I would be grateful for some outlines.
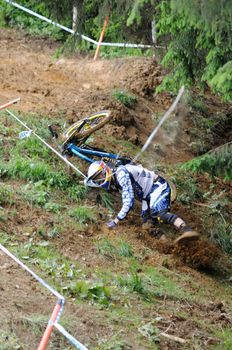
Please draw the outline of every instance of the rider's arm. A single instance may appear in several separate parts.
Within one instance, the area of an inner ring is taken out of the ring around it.
[[[122,207],[115,220],[115,222],[119,220],[123,220],[126,216],[134,204],[134,193],[132,185],[128,171],[124,168],[123,167],[117,172],[116,176],[118,183],[121,188],[122,192]]]

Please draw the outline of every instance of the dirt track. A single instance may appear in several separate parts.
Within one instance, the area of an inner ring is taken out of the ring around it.
[[[62,115],[66,121],[71,122],[84,116],[102,109],[111,109],[114,117],[112,124],[105,129],[108,136],[113,132],[121,139],[129,139],[140,146],[150,132],[154,122],[151,117],[153,113],[161,113],[170,106],[171,98],[168,94],[158,98],[153,95],[154,88],[161,80],[162,72],[155,62],[149,58],[130,59],[100,60],[96,63],[91,58],[78,56],[72,59],[66,59],[52,60],[57,44],[44,40],[32,38],[16,31],[0,29],[0,104],[17,97],[21,97],[21,103],[14,108],[23,113],[31,112],[41,116],[48,116],[53,120],[58,115]],[[183,271],[199,281],[206,288],[217,288],[220,294],[220,286],[209,277],[187,267],[186,263],[198,267],[210,267],[218,251],[213,247],[209,250],[204,241],[194,248],[181,250],[169,242],[163,244],[159,244],[149,237],[141,237],[141,231],[134,226],[139,219],[135,216],[130,219],[114,233],[110,233],[101,227],[101,223],[83,233],[66,230],[62,236],[57,238],[54,244],[61,253],[78,261],[93,269],[97,267],[110,265],[113,263],[99,256],[93,247],[92,236],[98,237],[100,228],[100,236],[111,237],[125,237],[131,242],[137,252],[148,247],[154,249],[154,253],[148,254],[145,260],[154,266],[165,266],[175,274],[175,268],[179,271]],[[47,314],[48,306],[50,314],[51,297],[45,295],[41,296],[39,288],[26,276],[22,272],[18,272],[5,257],[0,255],[2,283],[0,287],[1,291],[1,301],[7,305],[2,316],[8,315],[9,320],[4,323],[11,322],[15,328],[15,316],[21,319],[25,312],[29,315],[35,313],[39,307],[40,312]],[[82,341],[87,341],[88,333],[91,329],[93,343],[97,341],[98,334],[105,335],[109,330],[104,328],[93,315],[90,306],[87,313],[79,307],[74,310],[70,307],[69,311],[74,318],[81,318],[81,323],[76,325]],[[210,300],[209,305],[187,304],[171,306],[181,311],[185,310],[197,316],[199,309],[205,319],[209,311],[211,322],[219,322],[222,326],[230,324],[230,319],[221,307],[217,306],[216,297],[208,292]],[[42,221],[50,223],[51,219],[38,210],[31,213],[31,218],[28,217],[28,208],[24,208],[22,204],[17,206],[18,213],[17,230],[15,230],[20,240],[26,242],[27,237],[22,236],[24,228],[31,225],[37,230]],[[169,314],[166,309],[162,314],[172,319],[174,333],[182,337],[193,337],[201,330],[193,321]],[[133,111],[129,111],[114,101],[111,95],[113,89],[123,87],[136,94],[139,101]],[[177,148],[170,149],[170,162],[187,159],[190,155],[186,146],[189,137],[185,132],[183,143],[179,143]],[[197,225],[196,217],[177,207],[180,213],[187,216],[190,224]],[[163,342],[163,349],[180,349],[179,345],[167,342]],[[6,232],[14,227],[15,222],[10,221],[2,226]],[[211,341],[209,335],[201,334],[203,346]],[[33,304],[34,297],[30,298],[30,289],[35,290],[37,301]],[[16,300],[18,291],[22,292],[19,304]],[[25,283],[26,287],[23,291],[20,282]],[[102,143],[105,135],[98,141]],[[140,350],[135,345],[134,350]],[[212,343],[216,340],[212,337]],[[225,315],[224,320],[221,314]]]

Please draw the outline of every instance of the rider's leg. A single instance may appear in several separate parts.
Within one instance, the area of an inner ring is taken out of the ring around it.
[[[167,182],[163,179],[153,185],[154,189],[149,195],[150,199],[150,203],[151,215],[154,219],[167,224],[173,225],[182,235],[176,240],[180,240],[183,238],[188,236],[189,238],[194,237],[200,236],[187,225],[184,220],[177,215],[169,212],[170,208],[170,188]]]

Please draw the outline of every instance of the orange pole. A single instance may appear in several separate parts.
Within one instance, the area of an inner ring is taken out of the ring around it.
[[[107,24],[109,20],[109,16],[106,16],[106,18],[104,22],[103,28],[101,33],[97,47],[95,52],[94,61],[97,60],[98,56],[99,56],[100,48],[104,35]]]
[[[11,101],[7,103],[0,106],[0,110],[8,107],[16,103],[21,99],[19,98],[16,99]]]
[[[54,324],[60,311],[63,301],[62,299],[59,299],[56,304],[53,311],[47,326],[43,336],[37,349],[38,350],[45,350],[46,347],[54,327]]]

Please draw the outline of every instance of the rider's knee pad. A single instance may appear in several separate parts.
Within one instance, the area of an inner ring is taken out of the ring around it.
[[[178,217],[176,214],[173,214],[166,211],[158,213],[157,217],[159,221],[167,224],[173,224]]]

